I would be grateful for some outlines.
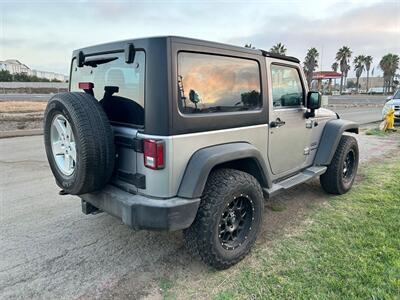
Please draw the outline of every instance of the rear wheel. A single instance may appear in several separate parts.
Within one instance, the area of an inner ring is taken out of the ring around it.
[[[200,206],[194,222],[189,229],[184,230],[185,243],[188,250],[193,254],[198,254],[203,261],[213,267],[220,269],[225,269],[235,264],[245,257],[253,245],[261,228],[263,211],[263,196],[261,188],[258,182],[254,177],[247,173],[231,169],[219,169],[211,173],[207,182]]]
[[[343,135],[340,141],[330,165],[328,167],[327,172],[320,176],[320,182],[324,190],[332,194],[343,194],[350,190],[354,182],[358,167],[359,155],[359,151],[357,141],[354,137],[345,135]]]

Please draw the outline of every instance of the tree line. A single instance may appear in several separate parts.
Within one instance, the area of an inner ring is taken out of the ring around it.
[[[399,69],[399,55],[390,53],[384,55],[379,62],[379,66],[383,72],[384,84],[384,92],[390,92],[390,88],[399,83],[395,79],[397,69]],[[336,73],[339,69],[341,73],[340,88],[340,92],[342,94],[344,82],[346,82],[348,72],[351,68],[350,60],[353,53],[348,46],[343,46],[337,51],[334,62],[331,67]],[[373,62],[373,57],[369,55],[362,55],[354,56],[353,65],[356,77],[356,83],[357,93],[359,90],[359,79],[365,70],[367,74],[367,81],[366,86],[368,92],[369,86],[369,79],[370,69]],[[315,47],[311,47],[307,52],[303,64],[303,68],[310,88],[313,74],[318,66],[319,53]],[[269,52],[281,55],[286,55],[287,49],[285,45],[281,43],[278,43],[271,47]],[[245,47],[254,48],[251,44],[246,44]]]
[[[61,82],[60,80],[54,79],[50,80],[45,78],[40,78],[36,76],[33,76],[22,73],[11,74],[8,70],[1,70],[0,73],[0,82]]]

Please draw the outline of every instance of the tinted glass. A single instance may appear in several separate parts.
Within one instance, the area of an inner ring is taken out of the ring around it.
[[[178,56],[178,78],[179,104],[180,110],[184,113],[200,113],[229,112],[253,110],[259,109],[262,105],[261,95],[259,66],[257,62],[252,60],[205,54],[180,52]]]
[[[304,94],[303,89],[298,71],[294,68],[285,66],[273,65],[271,67],[271,71],[273,102],[273,106],[276,107],[299,106],[304,102]]]
[[[71,80],[71,91],[81,91],[78,86],[79,82],[91,82],[95,85],[93,91],[96,99],[101,103],[111,121],[143,125],[144,119],[144,91],[145,69],[145,53],[137,50],[134,61],[131,65],[126,63],[124,53],[120,53],[101,56],[101,58],[111,58],[113,60],[98,64],[90,66],[86,65],[82,67],[78,68],[76,59],[75,58],[72,65]],[[105,92],[105,87],[118,87],[118,91],[111,94]]]

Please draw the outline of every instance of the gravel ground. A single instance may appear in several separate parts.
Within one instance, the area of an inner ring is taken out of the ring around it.
[[[0,299],[72,299],[142,298],[155,299],[162,298],[160,284],[171,281],[179,283],[178,287],[182,291],[177,295],[184,299],[192,289],[203,286],[214,272],[190,256],[184,251],[181,232],[169,233],[165,232],[131,231],[118,220],[106,214],[85,216],[81,212],[79,198],[71,196],[59,196],[58,191],[46,160],[41,136],[0,139],[0,258]],[[268,247],[280,233],[290,229],[307,215],[310,205],[326,201],[328,196],[320,189],[318,182],[314,180],[293,189],[266,203],[267,208],[262,233],[258,242],[258,247]],[[388,138],[360,135],[358,138],[362,165],[392,155],[400,150],[398,134]],[[217,273],[227,277],[232,270]],[[242,267],[250,257],[234,268]],[[276,211],[277,204],[284,209]],[[205,298],[209,295],[201,295],[197,297]]]

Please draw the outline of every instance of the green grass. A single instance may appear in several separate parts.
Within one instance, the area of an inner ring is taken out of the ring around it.
[[[171,297],[170,293],[170,289],[173,287],[173,283],[168,279],[164,278],[161,278],[159,284],[163,297],[163,299],[170,299]]]
[[[400,299],[400,159],[383,165],[372,166],[364,173],[365,179],[356,186],[346,195],[331,198],[328,205],[321,208],[310,217],[311,224],[306,230],[295,235],[284,237],[274,251],[260,250],[252,251],[257,262],[256,267],[245,267],[230,280],[231,286],[217,294],[216,299],[363,299]]]
[[[395,132],[391,132],[387,131],[387,132],[382,131],[378,128],[372,128],[365,131],[366,136],[367,135],[382,136],[387,136],[393,134],[398,134],[400,129],[399,128],[395,128],[396,130]]]
[[[280,212],[286,210],[287,208],[286,204],[282,202],[274,201],[269,203],[268,203],[267,207],[273,211],[276,212]]]

